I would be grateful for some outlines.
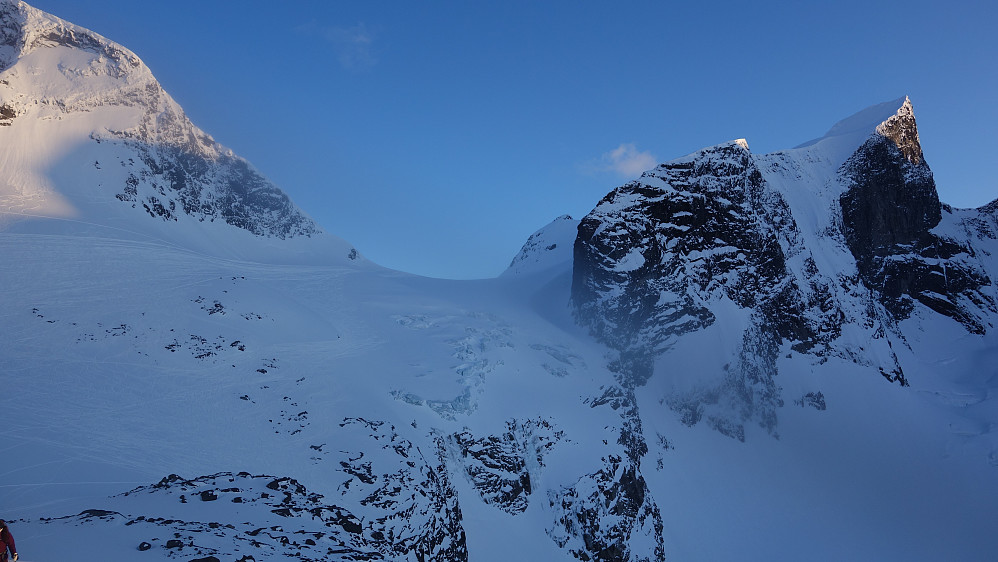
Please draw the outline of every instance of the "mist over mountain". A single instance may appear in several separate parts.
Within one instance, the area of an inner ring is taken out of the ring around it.
[[[122,45],[17,1],[0,0],[0,312],[5,328],[0,348],[7,459],[0,501],[24,561],[69,560],[96,537],[106,560],[704,560],[983,559],[998,549],[991,522],[998,518],[997,295],[998,201],[978,209],[955,209],[940,201],[909,98],[874,105],[834,125],[825,136],[788,150],[759,155],[740,138],[662,164],[610,192],[582,219],[561,216],[531,235],[501,277],[476,281],[434,280],[382,268],[318,225],[257,170],[192,124],[137,57]]]

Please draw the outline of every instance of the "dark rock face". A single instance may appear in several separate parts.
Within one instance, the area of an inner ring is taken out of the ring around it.
[[[910,163],[917,166],[924,162],[912,106],[907,98],[896,114],[878,126],[875,131],[882,137],[890,140]]]
[[[716,320],[707,302],[723,295],[745,309],[758,307],[795,289],[783,283],[787,277],[784,253],[768,215],[778,213],[788,216],[786,205],[774,193],[765,193],[763,180],[747,149],[735,142],[700,151],[687,160],[665,164],[607,195],[580,224],[576,242],[572,294],[578,320],[609,345],[624,351],[654,353],[667,349],[676,337],[711,325]],[[807,330],[788,317],[773,326],[783,337]]]
[[[576,485],[550,497],[550,507],[559,515],[554,529],[549,533],[558,545],[580,560],[635,561],[665,560],[664,545],[662,538],[663,525],[658,508],[648,492],[644,478],[633,464],[618,456],[611,456],[606,459],[604,468],[584,478]],[[649,536],[655,545],[650,552],[635,552],[629,544],[631,539],[641,535]]]
[[[659,507],[652,495],[641,472],[641,460],[648,454],[648,447],[644,439],[633,390],[618,385],[605,390],[602,396],[590,402],[591,408],[610,407],[621,414],[622,423],[617,444],[622,446],[622,455],[610,454],[602,457],[602,468],[581,478],[572,486],[548,492],[549,508],[556,514],[556,520],[547,533],[558,545],[579,560],[591,560],[647,562],[665,560],[663,532],[664,528]]]
[[[931,173],[923,160],[918,164],[912,163],[890,139],[877,136],[870,139],[845,163],[845,171],[851,181],[851,187],[840,197],[846,238],[862,267],[867,268],[874,252],[882,255],[889,250],[918,241],[940,222],[941,208]],[[863,248],[873,250],[864,253]]]
[[[820,411],[826,410],[826,404],[823,393],[819,392],[809,392],[804,395],[798,400],[794,400],[794,404],[801,407],[808,406]]]
[[[991,282],[981,267],[972,261],[974,250],[969,245],[931,232],[940,222],[942,210],[931,171],[922,156],[914,118],[907,103],[897,116],[890,118],[843,166],[841,171],[849,187],[840,199],[845,239],[855,259],[862,282],[879,297],[880,302],[897,321],[909,318],[916,300],[937,312],[959,321],[972,333],[984,334],[985,326],[979,314],[980,307],[993,308],[995,303],[979,290]]]
[[[967,217],[962,220],[964,226],[968,233],[977,238],[984,240],[993,240],[998,239],[998,199],[997,199],[975,210],[974,216]],[[953,209],[945,205],[944,210],[948,213],[952,213]]]
[[[623,387],[642,386],[652,374],[655,358],[669,352],[683,335],[712,328],[718,320],[718,310],[742,309],[742,340],[721,373],[696,373],[720,381],[663,398],[688,426],[705,421],[718,432],[744,440],[744,422],[751,420],[775,435],[777,409],[784,404],[776,379],[781,352],[810,354],[820,363],[832,355],[871,368],[902,387],[908,383],[892,346],[907,344],[898,323],[910,317],[918,304],[960,322],[970,333],[981,334],[991,327],[998,308],[991,282],[972,240],[998,238],[998,202],[961,216],[939,202],[931,172],[924,159],[910,102],[905,100],[895,114],[871,129],[867,138],[838,170],[821,171],[828,153],[790,151],[754,158],[740,141],[712,147],[660,166],[608,194],[580,224],[574,250],[572,302],[577,320],[619,353],[617,373]],[[794,190],[816,190],[813,195],[792,194],[804,213],[827,213],[828,222],[809,216],[807,235],[798,228],[786,200]],[[869,347],[838,340],[847,322],[869,335]],[[839,248],[847,248],[857,268],[828,265],[850,259]]]
[[[557,430],[545,419],[524,421],[512,420],[507,421],[507,431],[501,435],[475,436],[467,429],[450,436],[449,445],[457,450],[462,468],[485,502],[513,515],[523,513],[528,507],[533,488],[530,473],[531,465],[536,469],[544,466],[544,454],[553,447],[563,436],[563,432]]]
[[[13,65],[20,53],[24,41],[23,26],[25,19],[25,15],[22,8],[16,2],[1,2],[0,7],[0,73]]]
[[[468,560],[467,551],[456,494],[442,465],[427,466],[418,450],[396,436],[392,446],[404,461],[396,472],[375,475],[370,483],[348,485],[349,489],[360,494],[344,494],[340,499],[328,498],[310,491],[294,478],[226,472],[190,479],[171,474],[156,484],[133,489],[118,498],[139,496],[147,500],[162,499],[184,502],[184,497],[209,495],[238,502],[247,509],[241,517],[254,517],[253,521],[201,521],[186,519],[165,519],[149,514],[133,517],[114,513],[116,520],[128,519],[125,524],[148,528],[151,534],[173,530],[175,538],[163,544],[168,549],[192,549],[196,555],[237,555],[244,552],[273,552],[283,557],[309,561],[330,560],[393,560],[413,557],[417,560]],[[360,502],[351,501],[353,495],[363,498]]]
[[[511,433],[502,437],[491,436],[477,440],[466,430],[454,435],[454,439],[462,454],[469,461],[466,470],[485,501],[511,513],[522,513],[528,508],[528,498],[532,491],[530,474],[526,467],[524,457]]]
[[[10,126],[14,118],[17,116],[18,112],[17,108],[11,104],[2,104],[0,107],[0,126]]]
[[[374,548],[389,559],[406,557],[411,553],[418,560],[468,560],[461,508],[446,463],[446,442],[441,436],[434,440],[435,450],[424,451],[411,441],[402,437],[393,425],[381,421],[347,418],[340,427],[367,434],[373,442],[370,450],[352,452],[342,464],[344,473],[355,477],[339,485],[343,498],[358,498],[360,506],[376,516],[363,523],[355,519],[357,536],[366,538],[367,548]],[[381,462],[368,461],[365,457],[374,457],[373,449],[384,451]]]
[[[200,221],[222,221],[260,236],[270,236],[282,239],[298,236],[309,236],[319,231],[318,225],[299,211],[286,194],[238,157],[223,154],[215,159],[198,151],[188,151],[182,148],[129,141],[127,145],[136,150],[141,162],[131,164],[133,170],[115,198],[142,208],[152,217],[175,221],[180,214],[188,215]]]
[[[122,92],[113,100],[100,100],[101,104],[115,104],[143,108],[144,113],[137,127],[129,130],[109,131],[109,137],[94,137],[95,142],[121,143],[137,156],[124,164],[130,173],[115,198],[145,210],[151,217],[176,221],[179,215],[187,215],[203,222],[219,220],[257,235],[282,239],[315,234],[321,229],[299,210],[285,193],[254,169],[244,160],[219,146],[210,136],[193,126],[183,112],[168,100],[168,96],[158,83],[150,83],[142,87]]]
[[[621,352],[617,371],[624,386],[640,386],[651,376],[653,357],[667,351],[681,335],[707,328],[717,320],[711,306],[724,299],[752,312],[743,336],[740,356],[724,374],[721,387],[701,390],[692,395],[672,398],[669,404],[690,426],[702,420],[704,406],[724,401],[736,404],[736,419],[708,418],[712,426],[736,438],[744,438],[741,420],[753,419],[772,433],[776,424],[775,408],[783,404],[774,377],[779,346],[787,339],[804,351],[830,339],[842,317],[818,284],[811,287],[814,303],[803,299],[796,280],[788,271],[784,246],[791,247],[797,228],[782,197],[767,186],[748,149],[737,141],[703,150],[687,158],[665,164],[608,194],[580,224],[576,242],[572,297],[577,319],[599,338]]]

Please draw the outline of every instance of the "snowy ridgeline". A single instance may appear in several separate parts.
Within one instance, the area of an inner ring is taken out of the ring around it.
[[[665,163],[610,193],[581,221],[562,216],[530,237],[505,274],[494,280],[465,282],[424,279],[380,268],[316,225],[265,178],[191,124],[133,53],[98,35],[17,2],[0,2],[0,315],[6,330],[0,344],[7,460],[0,500],[24,561],[76,559],[83,544],[107,560],[708,560],[985,559],[998,548],[990,522],[998,519],[995,304],[997,209],[955,210],[939,203],[906,98],[874,106],[836,124],[826,136],[791,150],[755,156],[741,139]]]
[[[183,111],[133,52],[96,34],[20,3],[7,0],[0,2],[0,130],[4,144],[0,205],[3,229],[36,232],[58,231],[76,234],[171,241],[203,253],[240,259],[309,260],[328,252],[341,260],[352,250],[344,241],[325,233],[280,190],[245,161],[191,123]],[[275,240],[293,240],[279,248],[246,241],[260,236]]]
[[[0,311],[12,335],[1,342],[9,448],[16,460],[7,470],[2,502],[27,560],[61,560],[73,555],[80,540],[100,535],[104,557],[115,560],[153,559],[338,559],[441,560],[576,559],[604,551],[610,559],[687,559],[740,557],[791,559],[806,551],[815,559],[971,557],[994,547],[987,524],[994,512],[995,442],[990,387],[995,355],[993,338],[973,334],[957,322],[917,303],[895,354],[910,386],[888,383],[861,353],[863,332],[849,326],[828,346],[854,345],[856,358],[793,351],[790,341],[779,346],[771,426],[741,415],[744,403],[712,389],[745,358],[745,313],[720,297],[709,309],[720,321],[677,338],[641,386],[625,376],[620,351],[595,343],[572,318],[569,269],[481,282],[448,282],[411,277],[353,262],[318,266],[233,262],[166,245],[89,237],[7,233],[0,237],[5,295]],[[691,389],[702,396],[723,398],[690,402]],[[883,520],[896,522],[890,533],[881,532]]]

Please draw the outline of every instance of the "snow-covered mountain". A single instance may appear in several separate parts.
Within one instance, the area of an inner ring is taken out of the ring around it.
[[[998,547],[991,521],[998,519],[995,298],[998,204],[962,211],[939,203],[907,98],[875,106],[835,125],[826,136],[791,150],[756,156],[739,140],[668,162],[610,193],[581,222],[562,216],[530,237],[502,277],[479,281],[433,280],[387,270],[363,259],[347,242],[325,232],[253,168],[192,125],[133,53],[111,41],[18,2],[0,0],[0,308],[5,467],[0,485],[0,515],[10,522],[23,561],[76,559],[83,544],[107,560],[784,560],[987,559]]]
[[[775,434],[778,408],[784,403],[778,385],[781,357],[823,362],[833,356],[858,363],[905,387],[908,383],[901,354],[932,324],[942,323],[955,333],[986,335],[998,319],[995,290],[988,272],[995,271],[994,204],[977,210],[955,210],[940,204],[931,172],[922,154],[911,103],[905,98],[872,107],[835,125],[826,136],[796,149],[759,156],[751,153],[744,139],[715,146],[664,164],[608,194],[581,223],[575,247],[573,302],[579,320],[627,359],[628,384],[640,385],[654,372],[667,371],[674,355],[689,356],[689,334],[711,334],[732,344],[729,353],[713,353],[686,367],[698,373],[688,390],[670,397],[670,404],[691,426],[703,419],[723,433],[744,437],[743,422],[753,421]]]
[[[269,252],[268,259],[295,259],[302,254],[316,254],[306,248],[325,246],[321,252],[348,254],[346,243],[327,234],[289,200],[286,195],[247,163],[192,124],[177,103],[167,94],[139,58],[126,48],[94,33],[19,2],[5,0],[0,3],[0,124],[5,148],[0,161],[6,180],[0,187],[0,203],[7,229],[38,230],[26,217],[45,218],[45,228],[99,236],[139,236],[176,243],[218,256],[235,257],[250,246],[258,257],[269,245],[245,243],[255,235],[297,242]],[[222,223],[239,229],[216,227]]]

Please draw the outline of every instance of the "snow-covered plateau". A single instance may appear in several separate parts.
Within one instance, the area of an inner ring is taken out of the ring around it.
[[[23,561],[52,562],[95,556],[107,561],[393,560],[408,561],[989,560],[998,552],[998,338],[998,293],[998,202],[973,210],[940,204],[907,97],[874,106],[834,125],[824,137],[778,153],[754,155],[745,140],[722,143],[661,165],[609,193],[585,218],[560,217],[530,237],[503,276],[474,282],[430,279],[381,268],[317,224],[253,167],[193,125],[138,58],[125,47],[17,1],[0,0],[0,371],[4,463],[0,473],[0,516],[8,521]]]

